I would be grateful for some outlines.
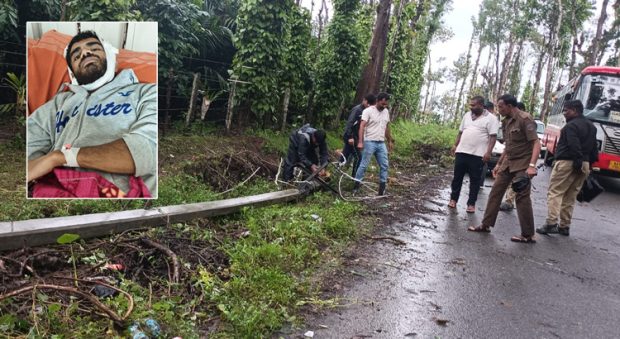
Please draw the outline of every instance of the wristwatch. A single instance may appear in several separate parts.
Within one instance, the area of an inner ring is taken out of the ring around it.
[[[536,164],[532,163],[530,163],[529,166],[530,167],[536,168]]]

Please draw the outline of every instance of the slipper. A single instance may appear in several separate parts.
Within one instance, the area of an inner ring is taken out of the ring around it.
[[[476,210],[474,205],[468,205],[466,211],[468,213],[475,213]]]
[[[490,227],[476,226],[469,226],[467,230],[473,232],[489,233],[491,232]]]
[[[450,200],[449,204],[448,202],[448,207],[451,208],[456,208],[456,203],[458,203],[454,200]]]
[[[514,236],[509,239],[514,242],[525,243],[536,243],[536,240],[532,237]]]

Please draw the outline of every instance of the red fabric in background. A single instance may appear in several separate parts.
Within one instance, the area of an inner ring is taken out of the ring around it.
[[[101,191],[106,188],[120,191],[116,186],[95,172],[83,172],[68,168],[55,168],[52,172],[38,180],[34,185],[33,190],[33,198],[107,198],[105,194]],[[130,176],[130,188],[124,198],[151,198],[151,194],[141,178]]]
[[[30,114],[53,97],[58,91],[62,83],[70,81],[66,62],[63,53],[72,36],[52,30],[47,32],[38,40],[28,39],[28,72],[27,76],[28,114]],[[155,83],[157,79],[157,57],[155,53],[129,51],[121,48],[117,57],[116,74],[121,70],[131,68],[141,83]]]

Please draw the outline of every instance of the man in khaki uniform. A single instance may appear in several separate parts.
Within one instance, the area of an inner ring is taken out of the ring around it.
[[[505,195],[505,201],[501,203],[500,207],[500,211],[510,211],[514,209],[516,193],[513,191],[511,187],[509,187]],[[524,103],[520,102],[517,103],[517,108],[525,113],[526,109]]]
[[[563,113],[567,123],[561,130],[555,156],[555,161],[549,183],[548,198],[548,213],[546,224],[535,231],[541,234],[559,234],[568,236],[575,202],[578,193],[590,171],[590,165],[598,160],[598,154],[596,136],[597,131],[592,122],[583,116],[583,104],[578,100],[571,100],[564,103]],[[558,216],[560,221],[558,226]]]
[[[493,186],[489,195],[485,212],[481,225],[477,226],[470,226],[467,230],[475,232],[490,232],[490,228],[495,226],[501,202],[506,190],[515,178],[526,176],[531,178],[537,175],[536,163],[540,150],[540,145],[536,129],[536,124],[530,114],[517,109],[517,101],[514,96],[507,94],[499,98],[497,107],[500,114],[506,118],[503,122],[504,136],[506,147],[493,172],[495,179]],[[511,240],[516,242],[531,243],[535,242],[534,237],[535,232],[532,205],[530,195],[532,183],[528,183],[527,187],[516,195],[516,204],[519,221],[521,228],[521,235],[512,237]]]

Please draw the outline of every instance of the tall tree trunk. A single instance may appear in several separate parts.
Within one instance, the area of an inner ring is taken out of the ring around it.
[[[497,99],[501,94],[499,92],[499,77],[500,75],[499,66],[501,42],[498,40],[496,43],[495,67],[495,74],[493,86],[492,86],[494,94],[493,97]]]
[[[518,97],[520,92],[522,73],[523,69],[522,64],[522,59],[524,52],[525,47],[524,46],[525,42],[525,38],[522,38],[517,45],[517,51],[513,58],[509,72],[508,79],[505,87],[508,92]]]
[[[290,98],[291,90],[290,86],[286,88],[283,101],[282,116],[281,128],[280,130],[283,134],[286,130],[288,113],[289,102]]]
[[[466,59],[465,65],[466,69],[462,83],[460,89],[458,96],[456,108],[456,112],[460,112],[461,108],[462,99],[466,81],[469,75],[470,66],[471,62],[471,51],[476,32],[475,33],[475,29],[472,33],[469,44]]]
[[[578,51],[580,51],[584,41],[582,33],[581,37],[576,36],[577,32],[575,32],[575,36],[573,36],[573,42],[571,52],[571,58],[569,70],[569,79],[573,79],[579,71],[576,66],[576,56]]]
[[[474,87],[476,83],[477,78],[477,74],[480,60],[482,49],[483,51],[484,46],[480,40],[479,44],[476,61],[474,65],[472,76],[469,88],[468,93],[472,93]]]
[[[432,88],[430,96],[430,98],[432,98],[430,103],[431,105],[430,109],[432,110],[433,105],[434,105],[436,93],[437,81],[433,81]]]
[[[509,44],[503,59],[502,66],[502,70],[499,77],[499,82],[497,86],[498,90],[496,95],[501,95],[505,90],[506,84],[508,80],[513,63],[513,57],[515,45],[517,40],[521,40],[516,37],[518,27],[510,29],[509,39],[508,37]],[[511,16],[514,16],[513,23],[514,25],[518,25],[519,15],[519,0],[514,0],[512,3],[512,11]]]
[[[577,32],[576,11],[576,0],[572,0],[571,23],[572,46],[571,51],[571,59],[569,69],[569,79],[572,79],[575,75],[576,71],[575,67],[577,50],[581,47],[579,43],[579,40]]]
[[[506,83],[508,79],[508,75],[512,65],[512,60],[515,44],[515,40],[512,31],[509,38],[509,44],[507,48],[506,53],[502,62],[502,69],[500,74],[498,86],[497,85],[498,90],[497,93],[499,94],[504,92]]]
[[[494,100],[494,92],[493,94],[494,88],[493,78],[494,76],[493,71],[491,67],[491,63],[495,56],[496,51],[494,45],[489,45],[489,53],[486,65],[481,74],[486,82],[487,85],[486,90],[487,91],[484,95]]]
[[[425,97],[422,113],[426,115],[427,104],[431,86],[434,81],[432,79],[432,73],[431,62],[430,51],[429,49],[428,58],[428,64],[427,83]]]
[[[546,83],[545,87],[543,105],[541,111],[540,120],[544,121],[546,116],[549,109],[549,105],[552,88],[553,77],[555,62],[556,48],[556,44],[559,43],[559,36],[563,18],[563,11],[562,0],[557,0],[558,4],[558,17],[554,28],[555,30],[549,44],[548,52],[549,56],[546,79]]]
[[[61,13],[59,22],[60,21],[65,21],[66,19],[66,14],[67,0],[62,0],[61,7]]]
[[[316,51],[314,57],[313,64],[316,65],[321,52],[321,41],[323,29],[323,19],[322,14],[324,10],[326,5],[324,0],[323,0],[322,5],[318,13],[318,25],[317,44]],[[314,109],[314,99],[316,90],[316,86],[313,82],[308,98],[307,109],[305,118],[305,122],[308,123],[313,124],[315,118],[313,113]],[[314,2],[311,3],[314,5]]]
[[[605,42],[602,42],[600,50],[599,50],[596,62],[596,65],[600,65],[602,64],[602,60],[606,51],[608,46],[607,45]]]
[[[396,49],[398,41],[398,36],[401,28],[402,18],[402,12],[404,7],[408,2],[410,0],[399,0],[399,3],[396,9],[395,18],[395,28],[392,35],[390,45],[389,51],[386,62],[386,69],[385,73],[383,77],[383,85],[384,91],[389,92],[389,80],[390,74],[394,66],[394,56]]]
[[[604,25],[604,24],[607,19],[607,7],[610,0],[603,0],[601,12],[597,23],[597,27],[595,36],[593,40],[590,48],[587,53],[586,66],[595,65],[596,60],[601,43]]]
[[[369,52],[369,60],[363,71],[359,82],[358,83],[355,98],[355,103],[360,102],[365,95],[369,93],[375,93],[379,91],[383,70],[385,53],[388,37],[391,0],[381,0],[377,9],[377,17]]]
[[[537,104],[538,96],[544,63],[546,54],[544,50],[541,50],[537,62],[535,79],[530,98],[527,106],[531,112],[534,112],[535,108]]]
[[[451,106],[451,110],[453,111],[453,123],[456,125],[459,115],[460,115],[458,111],[457,113],[457,108],[453,106]],[[458,83],[460,79],[457,77],[455,81],[455,87],[452,93],[456,93],[458,89]]]

